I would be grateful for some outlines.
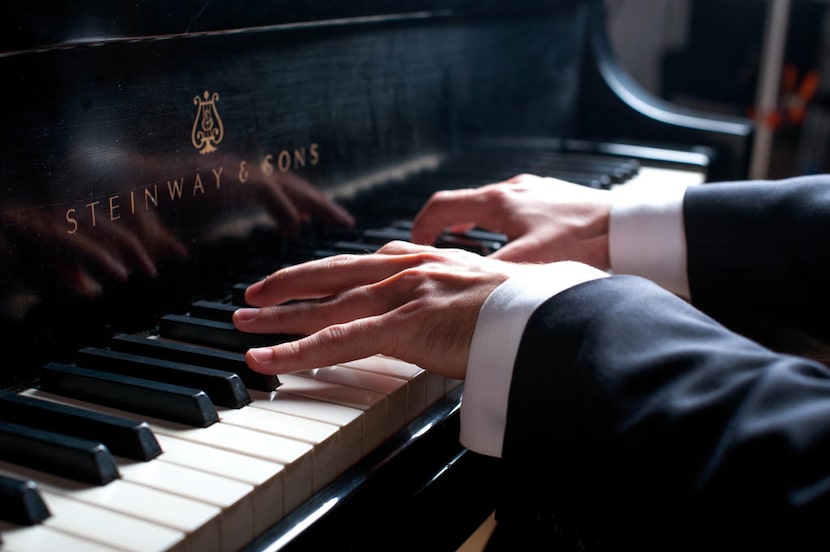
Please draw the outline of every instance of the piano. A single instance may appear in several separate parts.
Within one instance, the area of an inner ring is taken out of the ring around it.
[[[477,186],[528,171],[597,187],[653,185],[675,178],[700,183],[745,176],[752,126],[745,121],[683,110],[645,94],[617,65],[608,39],[602,2],[595,0],[429,0],[134,2],[12,0],[0,25],[0,66],[3,72],[0,171],[1,320],[6,354],[0,381],[0,550],[254,551],[339,549],[454,550],[496,508],[499,463],[466,451],[458,443],[458,413],[464,383],[442,379],[397,359],[375,357],[310,372],[269,378],[248,372],[241,355],[249,346],[294,336],[245,336],[229,327],[229,313],[241,303],[244,286],[281,266],[331,254],[369,252],[390,239],[407,239],[409,220],[434,190]],[[461,235],[446,233],[437,244],[488,253],[504,244],[504,236],[480,228]],[[571,538],[562,549],[584,549],[585,543]]]

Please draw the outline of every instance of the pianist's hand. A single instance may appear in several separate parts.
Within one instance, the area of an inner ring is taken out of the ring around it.
[[[234,313],[234,323],[239,330],[254,333],[287,333],[309,335],[303,339],[266,348],[250,350],[245,357],[252,370],[269,374],[290,372],[331,365],[380,353],[414,363],[430,371],[456,378],[464,378],[471,340],[480,308],[491,292],[512,274],[539,267],[503,262],[460,250],[439,249],[402,242],[391,242],[371,255],[340,255],[285,268],[250,286],[246,293],[246,301],[261,308],[243,308]]]
[[[556,179],[523,174],[503,182],[472,189],[436,192],[428,201],[415,218],[412,231],[412,242],[431,245],[440,233],[448,228],[459,231],[477,226],[505,234],[510,239],[507,244],[492,254],[494,258],[519,262],[550,262],[562,260],[580,261],[604,270],[610,267],[608,244],[608,223],[611,204],[608,191],[593,189]]]

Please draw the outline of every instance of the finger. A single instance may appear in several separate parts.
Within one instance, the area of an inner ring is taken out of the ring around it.
[[[380,344],[387,344],[390,336],[384,317],[372,317],[339,325],[329,326],[307,337],[294,341],[273,346],[252,349],[246,352],[246,363],[252,370],[267,374],[281,374],[329,366],[375,355],[383,352],[388,349]]]
[[[481,225],[497,232],[501,229],[493,226],[499,223],[494,217],[494,209],[492,203],[489,199],[489,187],[485,186],[481,188],[460,190],[443,191],[433,194],[421,210],[416,215],[412,223],[411,239],[414,243],[423,244],[433,244],[439,234],[448,227],[460,224],[471,226]]]
[[[545,251],[532,239],[519,238],[507,243],[489,255],[489,257],[500,260],[511,262],[519,262],[528,263],[544,261],[551,261],[552,259],[545,255]]]
[[[271,334],[287,334],[308,335],[328,326],[381,314],[398,306],[404,294],[374,289],[370,286],[362,286],[322,300],[311,300],[295,302],[277,306],[258,308],[240,308],[233,313],[233,323],[237,329],[248,333]]]
[[[438,253],[434,247],[428,245],[416,244],[399,240],[395,240],[388,242],[379,248],[375,253],[389,255],[406,255],[422,253]]]
[[[333,295],[344,290],[380,281],[406,268],[422,262],[416,254],[379,254],[368,255],[339,255],[311,261],[282,269],[251,285],[246,289],[245,300],[249,305],[261,307],[280,304],[290,300],[317,298]]]
[[[327,326],[348,322],[352,320],[381,315],[394,310],[411,300],[421,281],[406,270],[401,270],[378,282],[349,289],[337,294],[318,300],[295,301],[281,305],[259,308],[243,308],[235,310],[233,317],[234,326],[241,331],[252,333],[311,334]]]

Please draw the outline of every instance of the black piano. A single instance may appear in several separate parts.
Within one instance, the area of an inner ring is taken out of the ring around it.
[[[462,382],[438,378],[402,361],[379,357],[300,374],[268,378],[247,371],[242,360],[246,347],[294,337],[238,334],[229,322],[247,284],[282,266],[333,254],[370,252],[391,239],[407,239],[409,220],[433,191],[476,186],[524,173],[548,175],[599,188],[686,179],[697,184],[745,176],[752,129],[745,121],[705,116],[666,104],[646,94],[617,66],[606,33],[603,5],[599,0],[433,0],[137,2],[11,0],[0,28],[0,69],[3,75],[0,144],[0,315],[6,352],[0,382],[0,550],[454,550],[496,508],[499,463],[464,450],[457,441]],[[463,247],[485,254],[505,243],[500,234],[480,229],[440,237],[437,246]],[[562,532],[562,550],[587,547],[576,530]]]

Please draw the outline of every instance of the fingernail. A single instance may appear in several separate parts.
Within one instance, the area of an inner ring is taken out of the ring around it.
[[[257,348],[251,349],[247,352],[254,360],[256,362],[260,364],[266,364],[272,361],[274,356],[272,348]]]
[[[237,320],[244,322],[250,321],[256,317],[260,309],[254,308],[240,308],[235,311],[235,313]]]

